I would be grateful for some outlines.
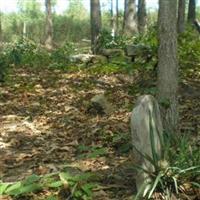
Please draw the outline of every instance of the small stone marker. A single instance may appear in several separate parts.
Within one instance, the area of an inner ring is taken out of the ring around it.
[[[163,129],[162,125],[160,112],[158,103],[154,97],[150,95],[144,95],[139,97],[134,108],[132,112],[131,119],[131,125],[132,143],[134,147],[134,156],[136,164],[137,165],[141,166],[141,167],[149,172],[153,172],[154,171],[154,167],[149,161],[145,159],[142,155],[146,154],[152,158],[152,149],[150,135],[150,133],[151,129],[154,136],[155,150],[157,154],[157,155],[161,155],[161,138],[163,133]],[[143,184],[148,182],[150,179],[149,175],[142,170],[139,170],[136,176],[136,182],[137,190],[139,190]],[[151,128],[150,126],[151,123]]]
[[[104,94],[99,94],[97,95],[96,95],[90,100],[90,104],[87,110],[88,112],[89,113],[95,115],[100,115],[109,114],[112,110],[112,105],[109,103]]]

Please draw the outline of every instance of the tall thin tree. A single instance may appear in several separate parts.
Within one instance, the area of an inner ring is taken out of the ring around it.
[[[189,0],[188,13],[188,22],[193,24],[195,22],[196,16],[196,0]]]
[[[176,132],[177,128],[178,118],[178,97],[177,93],[178,87],[178,72],[177,49],[177,0],[159,0],[159,11],[158,20],[159,32],[158,36],[159,38],[158,61],[158,98],[162,106],[163,125],[165,129],[168,133],[172,133]]]
[[[99,40],[101,29],[101,14],[100,1],[98,0],[90,0],[90,5],[91,13],[90,11],[91,17],[91,47],[93,54],[98,54],[100,50],[99,47]]]
[[[113,12],[114,8],[114,4],[113,0],[110,0],[111,6],[109,7],[111,7],[110,11],[111,17],[111,30],[112,28],[111,33],[114,38],[115,34],[115,23],[114,10]]]
[[[53,48],[53,29],[52,14],[52,9],[51,2],[52,4],[51,0],[45,0],[46,16],[45,32],[45,47],[50,50]]]
[[[119,31],[119,0],[116,0],[116,35],[118,35]]]
[[[136,7],[136,0],[125,0],[125,4],[124,19],[124,34],[128,36],[132,36],[136,33],[138,32],[137,26],[137,22]]]
[[[140,33],[144,33],[146,28],[147,23],[147,19],[146,4],[146,0],[139,0],[138,3],[138,10],[137,14],[138,20],[138,29]]]
[[[123,17],[124,15],[123,22],[123,32],[125,29],[125,24],[126,18],[128,11],[128,1],[130,0],[124,0],[124,13]]]
[[[0,44],[2,41],[2,16],[1,7],[1,3],[0,5]]]
[[[178,33],[183,33],[185,29],[185,14],[186,0],[178,0],[178,14],[177,29]]]

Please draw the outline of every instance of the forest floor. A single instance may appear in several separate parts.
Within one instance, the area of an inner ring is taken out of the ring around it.
[[[3,181],[10,182],[23,179],[27,176],[34,174],[42,175],[53,172],[60,171],[67,167],[75,173],[88,172],[93,172],[98,175],[98,182],[101,187],[94,193],[94,199],[98,200],[128,200],[135,191],[135,187],[134,178],[135,172],[132,165],[129,122],[131,111],[138,96],[142,94],[151,92],[155,82],[148,78],[148,80],[142,80],[139,73],[128,74],[119,72],[111,73],[93,73],[86,70],[80,70],[64,72],[63,70],[20,68],[13,68],[9,73],[7,83],[0,85],[0,176]],[[196,137],[200,135],[200,96],[199,92],[200,84],[200,74],[192,73],[182,81],[180,91],[180,124],[181,130]],[[88,112],[87,108],[92,97],[100,93],[104,93],[114,109],[112,112],[106,115],[96,115]],[[42,193],[30,198],[39,199],[39,195],[44,196],[47,194]],[[0,197],[3,199],[9,199],[9,197]]]

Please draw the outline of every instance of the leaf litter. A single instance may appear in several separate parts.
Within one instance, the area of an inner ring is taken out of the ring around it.
[[[98,75],[87,73],[86,71],[72,72],[68,73],[58,70],[39,69],[35,70],[24,68],[14,68],[9,75],[9,80],[7,84],[1,86],[0,103],[0,176],[3,181],[11,182],[21,180],[27,176],[34,174],[42,175],[61,170],[67,165],[84,172],[91,171],[99,175],[102,188],[96,191],[96,199],[102,199],[103,195],[107,199],[129,199],[135,190],[134,181],[134,172],[130,170],[132,161],[130,145],[125,144],[130,141],[129,120],[130,114],[135,100],[142,92],[129,93],[127,88],[137,86],[138,76],[119,73],[113,73],[105,75]],[[194,98],[188,98],[184,96],[188,91],[183,92],[180,101],[181,106],[180,114],[182,127],[183,131],[189,131],[196,135],[200,136],[199,129],[200,114],[199,111],[199,98],[195,89],[195,94]],[[111,114],[102,116],[96,115],[91,115],[86,112],[88,103],[93,96],[100,93],[105,93],[115,109]],[[122,151],[121,149],[122,145],[128,146]],[[195,82],[196,86],[199,86],[199,82]],[[186,80],[190,85],[190,80]]]

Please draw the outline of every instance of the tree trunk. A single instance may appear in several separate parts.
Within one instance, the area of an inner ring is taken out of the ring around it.
[[[120,1],[116,0],[116,35],[120,34],[119,33],[119,2]]]
[[[93,54],[98,54],[100,50],[99,43],[99,38],[101,30],[101,13],[100,4],[99,0],[90,0],[91,8],[90,6],[91,10],[91,47]]]
[[[128,11],[128,1],[130,0],[124,0],[124,12],[123,25],[123,33],[125,29],[125,27],[126,18]]]
[[[146,0],[139,0],[138,5],[138,11],[137,15],[138,19],[138,29],[140,33],[144,33],[146,28],[147,20],[146,4]]]
[[[2,14],[0,10],[0,44],[2,41]]]
[[[195,22],[196,14],[196,0],[189,0],[188,15],[188,22],[192,24]]]
[[[159,13],[158,18],[159,32],[158,36],[159,36],[158,62],[158,98],[162,108],[161,113],[162,111],[163,125],[165,130],[169,133],[174,133],[177,131],[178,115],[178,96],[177,92],[178,88],[178,73],[177,50],[177,0],[159,0]]]
[[[51,4],[51,0],[45,0],[46,14],[46,19],[45,34],[45,47],[50,50],[52,50],[53,46],[53,28],[52,15]]]
[[[25,20],[23,23],[23,37],[24,39],[27,35],[27,26]]]
[[[194,24],[196,28],[196,29],[200,34],[200,22],[197,20],[195,20]]]
[[[111,16],[111,28],[112,28],[111,32],[113,39],[115,36],[115,22],[113,9],[114,5],[113,4],[113,0],[111,0],[111,14],[110,12]]]
[[[185,9],[186,1],[184,0],[179,0],[178,3],[178,16],[177,29],[178,33],[183,33],[185,29]]]
[[[124,15],[125,13],[124,20],[124,34],[127,36],[132,36],[136,33],[138,32],[137,26],[136,13],[136,5],[135,0],[125,0],[125,10]]]

